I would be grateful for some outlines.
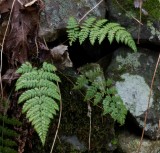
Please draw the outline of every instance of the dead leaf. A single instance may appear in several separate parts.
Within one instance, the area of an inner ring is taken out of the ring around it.
[[[8,69],[6,73],[2,76],[2,81],[8,84],[11,84],[12,81],[18,78],[19,78],[20,75],[16,73],[16,69]]]
[[[57,67],[61,69],[64,69],[66,67],[72,67],[73,65],[73,64],[69,56],[69,53],[67,52],[68,48],[68,46],[64,45],[60,45],[56,47],[55,46],[52,50],[51,48],[51,53],[53,58],[54,64],[56,64]]]

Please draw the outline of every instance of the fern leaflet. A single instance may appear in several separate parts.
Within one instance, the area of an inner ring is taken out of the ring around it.
[[[69,17],[68,26],[67,24],[67,29],[68,37],[70,41],[70,45],[72,45],[72,43],[76,41],[79,35],[79,26],[76,20],[74,19],[76,18],[71,17],[70,19]]]
[[[92,18],[90,18],[83,22],[85,23],[82,23],[81,30],[79,33],[79,41],[81,45],[88,36],[90,32],[92,26],[96,19],[97,18],[90,17]]]

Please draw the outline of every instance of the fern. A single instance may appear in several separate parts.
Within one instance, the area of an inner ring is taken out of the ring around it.
[[[12,129],[14,125],[15,126],[20,126],[21,124],[21,122],[16,119],[12,118],[9,118],[5,116],[0,115],[0,124],[1,122],[0,128],[0,132],[2,135],[0,137],[0,153],[17,153],[18,151],[16,150],[17,146],[16,141],[15,143],[14,138],[18,136],[18,134],[19,133],[15,132],[16,131]]]
[[[86,88],[86,92],[84,100],[85,101],[93,100],[93,104],[96,105],[100,103],[101,102],[103,106],[103,115],[110,114],[113,119],[122,125],[125,121],[125,117],[127,113],[127,110],[123,103],[122,99],[117,95],[117,91],[115,87],[113,87],[111,79],[105,80],[103,72],[98,64],[89,64],[79,69],[82,74],[78,77],[76,84],[74,88],[77,89]]]
[[[96,18],[90,17],[92,18],[90,18],[85,21],[84,22],[81,27],[81,30],[79,34],[79,41],[81,45],[89,35],[90,31],[91,28],[93,23],[95,22]]]
[[[92,17],[91,17],[83,22],[82,25],[79,25],[76,20],[72,17],[68,20],[67,30],[68,36],[70,43],[71,46],[78,38],[81,45],[89,36],[89,40],[93,46],[97,39],[98,39],[99,44],[101,44],[103,40],[107,37],[110,43],[112,43],[114,39],[119,43],[119,42],[124,43],[124,44],[129,46],[132,50],[136,52],[137,50],[136,45],[131,35],[124,27],[120,26],[120,24],[116,23],[109,23],[107,19],[101,19],[96,21],[96,19]]]
[[[68,37],[70,41],[70,45],[72,45],[73,42],[75,42],[79,35],[79,26],[76,20],[72,17],[70,18],[69,19],[67,27],[68,31],[67,29],[68,35]]]
[[[16,84],[16,88],[15,90],[17,91],[21,89],[25,89],[25,90],[20,96],[18,100],[18,103],[24,103],[22,110],[23,113],[26,113],[26,117],[27,117],[34,127],[40,138],[43,145],[44,145],[46,138],[50,122],[50,121],[54,116],[59,109],[59,107],[56,101],[60,101],[60,94],[59,89],[57,86],[56,82],[60,82],[60,81],[59,77],[55,74],[56,68],[56,67],[52,65],[45,62],[43,64],[42,68],[38,69],[37,68],[33,68],[30,63],[26,62],[16,71],[21,74],[20,78],[17,80]]]

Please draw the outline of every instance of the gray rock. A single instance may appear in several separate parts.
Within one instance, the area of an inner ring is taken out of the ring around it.
[[[115,81],[115,85],[118,91],[118,92],[127,108],[136,121],[138,126],[142,129],[144,124],[144,119],[147,108],[149,98],[150,90],[150,86],[155,67],[157,61],[158,55],[158,53],[156,52],[145,49],[141,49],[136,53],[134,53],[128,49],[124,48],[119,48],[115,53],[112,61],[109,67],[106,71],[106,73],[107,77],[111,77]],[[159,89],[160,79],[160,67],[159,65],[153,86],[153,91],[150,97],[150,103],[145,131],[145,135],[146,135],[152,139],[156,139],[158,137],[159,139],[159,136],[157,132],[160,113],[160,93]]]
[[[58,36],[60,30],[63,30],[66,26],[67,20],[68,22],[69,17],[73,16],[74,17],[78,20],[80,19],[91,9],[100,1],[96,0],[86,0],[88,1],[80,0],[70,0],[66,1],[62,0],[45,0],[45,11],[41,14],[40,33],[39,33],[41,37],[45,37],[46,41],[51,41],[55,40]],[[102,2],[101,4],[92,11],[90,13],[88,16],[93,16],[103,18],[105,17],[106,11],[105,2]]]
[[[72,135],[74,136],[62,136],[61,139],[62,140],[65,142],[70,143],[68,144],[72,145],[73,148],[79,151],[83,151],[82,152],[87,150],[85,146],[84,147],[84,143],[80,142],[77,137],[78,136]]]
[[[108,0],[107,3],[109,16],[108,18],[113,21],[120,23],[123,26],[132,34],[133,38],[137,40],[139,36],[140,40],[140,42],[147,42],[149,41],[155,44],[159,44],[160,46],[160,32],[159,27],[160,17],[159,8],[160,10],[160,5],[157,4],[160,2],[144,1],[142,7],[142,18],[140,30],[140,35],[138,35],[139,31],[139,23],[140,19],[139,14],[139,8],[136,8],[135,4],[134,6],[134,1],[128,0],[124,1],[120,0],[119,1],[113,0]],[[155,8],[156,6],[156,10]]]
[[[139,149],[140,137],[134,135],[127,132],[121,132],[118,137],[119,145],[119,147],[118,147],[121,152],[126,153],[137,153],[138,147]],[[160,141],[155,141],[147,139],[144,138],[143,141],[141,148],[139,153],[159,153],[160,151]]]

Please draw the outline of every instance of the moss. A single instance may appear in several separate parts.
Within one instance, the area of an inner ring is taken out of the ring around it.
[[[142,12],[142,21],[144,22],[148,20],[154,21],[155,20],[160,20],[160,4],[159,0],[146,0],[148,1],[144,1],[143,4],[142,8],[149,13],[147,14],[149,15],[144,15]],[[125,10],[126,10],[128,15],[131,14],[137,18],[138,20],[139,18],[139,9],[134,7],[134,3],[133,0],[119,0],[118,1],[119,3]],[[120,7],[117,3],[116,0],[114,0],[114,4],[118,6],[120,9]]]

